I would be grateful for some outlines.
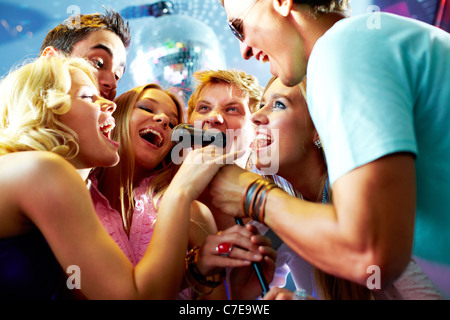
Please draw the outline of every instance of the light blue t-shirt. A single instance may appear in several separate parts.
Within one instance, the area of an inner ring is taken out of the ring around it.
[[[363,15],[344,19],[335,24],[315,45],[309,60],[307,72],[307,97],[311,115],[323,142],[330,174],[330,182],[334,183],[338,178],[352,170],[386,155],[398,152],[410,152],[416,156],[417,204],[413,254],[419,257],[446,265],[450,268],[450,35],[444,31],[419,21],[379,12],[379,25],[373,25],[373,16]]]

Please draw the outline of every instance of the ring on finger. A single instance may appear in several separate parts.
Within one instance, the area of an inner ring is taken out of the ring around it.
[[[221,255],[224,256],[229,256],[233,248],[233,245],[229,243],[220,243],[216,248],[216,252]]]

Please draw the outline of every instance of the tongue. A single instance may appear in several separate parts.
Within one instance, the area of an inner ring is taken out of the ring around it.
[[[259,140],[255,140],[250,144],[250,148],[252,149],[256,149],[263,148],[271,144],[271,141],[270,141],[263,139],[257,139]]]
[[[160,146],[160,144],[159,137],[158,137],[154,134],[150,132],[141,137],[150,143],[158,147]]]

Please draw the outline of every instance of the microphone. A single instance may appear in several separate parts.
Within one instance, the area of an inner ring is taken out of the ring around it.
[[[255,262],[252,262],[252,265],[259,282],[262,290],[262,297],[264,297],[266,293],[270,290],[269,285],[263,273],[262,268],[259,263]],[[244,224],[241,218],[235,218],[236,223],[241,226],[244,226]]]
[[[196,128],[191,125],[187,124],[180,124],[172,129],[171,140],[175,145],[181,143],[183,148],[189,148],[195,146],[201,145],[203,147],[212,144],[222,148],[226,146],[226,135],[220,131],[204,130]]]

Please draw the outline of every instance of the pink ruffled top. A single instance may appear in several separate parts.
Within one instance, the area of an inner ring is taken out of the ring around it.
[[[133,214],[129,237],[127,235],[123,227],[122,217],[119,212],[111,207],[108,200],[105,197],[98,189],[98,177],[91,175],[89,188],[95,209],[100,220],[106,230],[134,265],[140,261],[144,254],[152,237],[157,215],[157,210],[153,204],[152,197],[147,194],[148,187],[154,177],[152,176],[144,179],[134,191],[135,210]]]

